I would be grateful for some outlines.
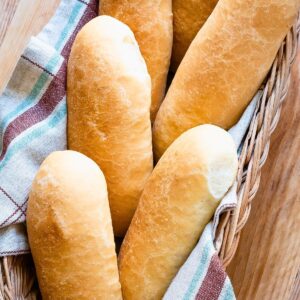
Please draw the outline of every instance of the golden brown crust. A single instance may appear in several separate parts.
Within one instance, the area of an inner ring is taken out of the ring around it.
[[[220,200],[233,182],[237,171],[237,157],[235,145],[230,135],[224,130],[211,125],[203,125],[191,129],[180,136],[167,150],[156,166],[146,185],[140,200],[139,204],[120,251],[119,262],[120,278],[124,300],[161,299],[170,282],[186,259],[198,240],[204,227],[211,218]]]
[[[100,14],[110,15],[118,19],[128,25],[134,33],[144,58],[145,59],[152,82],[151,120],[154,121],[157,111],[164,96],[168,71],[169,67],[172,47],[173,32],[172,25],[172,0],[101,0],[99,10]]]
[[[173,16],[174,36],[172,56],[171,63],[171,69],[175,72],[183,58],[190,44],[213,10],[218,1],[219,0],[173,0]]]
[[[133,34],[127,26],[117,20],[107,16],[102,16],[96,18],[84,26],[74,42],[68,65],[68,86],[67,90],[68,116],[68,138],[69,148],[85,154],[96,162],[104,173],[107,181],[114,231],[116,236],[123,236],[129,225],[145,183],[153,169],[152,144],[150,114],[151,90],[150,78],[144,60],[141,55]]]
[[[27,223],[28,233],[31,250],[33,256],[39,284],[43,299],[88,299],[122,299],[115,250],[105,179],[101,171],[95,163],[83,155],[72,151],[55,152],[48,156],[41,166],[34,180],[29,199],[27,214]]]
[[[163,103],[158,113],[154,126],[154,149],[156,157],[160,157],[170,144],[184,131],[200,124],[211,123],[227,129],[236,123],[247,105],[261,84],[273,61],[282,40],[293,23],[297,14],[299,6],[299,0],[275,0],[271,1],[251,0],[240,1],[234,0],[220,0],[212,13],[193,41],[179,67]]]

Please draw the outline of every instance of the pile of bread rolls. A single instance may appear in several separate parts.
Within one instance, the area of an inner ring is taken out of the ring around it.
[[[226,130],[236,123],[268,72],[281,42],[296,18],[300,0],[208,0],[101,0],[99,10],[101,15],[84,26],[75,39],[68,64],[67,104],[68,110],[68,151],[54,152],[42,164],[34,180],[28,203],[27,219],[28,235],[43,299],[119,299],[134,300],[161,299],[172,280],[194,247],[222,198],[234,182],[238,164],[235,144]],[[114,236],[124,239],[117,259]],[[170,64],[174,77],[166,94],[166,85]]]

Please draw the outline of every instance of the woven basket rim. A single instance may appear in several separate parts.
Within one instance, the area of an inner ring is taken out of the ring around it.
[[[226,268],[232,260],[237,249],[241,232],[249,217],[251,209],[251,203],[257,192],[259,187],[261,174],[261,169],[266,161],[270,146],[270,138],[279,121],[282,105],[287,95],[290,82],[291,68],[296,56],[299,39],[300,29],[300,15],[298,15],[297,23],[291,29],[283,41],[264,83],[257,93],[258,99],[253,117],[246,135],[239,160],[239,165],[237,177],[237,204],[236,208],[232,208],[222,215],[218,228],[216,240],[216,245],[220,245],[218,248],[218,254],[222,261],[224,268]]]

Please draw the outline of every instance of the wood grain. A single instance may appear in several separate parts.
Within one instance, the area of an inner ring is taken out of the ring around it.
[[[2,38],[0,40],[0,64],[1,68],[0,77],[0,94],[7,84],[19,58],[23,51],[30,37],[37,34],[47,22],[53,14],[60,0],[4,0],[1,4],[1,11],[4,17],[1,15],[0,28],[3,30],[1,34]]]
[[[288,300],[299,300],[300,298],[300,271],[299,269],[297,276],[293,285],[293,286],[290,299]]]
[[[280,122],[271,140],[271,148],[267,162],[263,169],[260,188],[254,200],[250,217],[242,233],[237,253],[228,270],[234,286],[238,299],[243,300],[277,300],[300,299],[299,277],[300,259],[300,196],[299,192],[300,184],[299,180],[300,176],[300,94],[299,86],[300,80],[299,65],[300,61],[300,50],[293,68],[292,80],[288,97],[284,105]]]
[[[4,38],[5,34],[7,30],[8,25],[9,25],[14,14],[18,3],[19,3],[19,0],[2,0],[0,3],[0,14],[1,18],[0,27],[0,46]]]

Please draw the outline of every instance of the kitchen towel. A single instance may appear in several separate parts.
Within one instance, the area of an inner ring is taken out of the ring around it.
[[[6,89],[0,97],[0,256],[28,253],[29,250],[24,222],[26,217],[26,206],[31,183],[41,163],[51,151],[66,149],[66,67],[71,46],[76,34],[85,23],[97,16],[98,4],[96,0],[62,0],[55,14],[50,21],[39,34],[31,39],[19,61]],[[225,196],[217,210],[213,221],[206,228],[197,245],[172,282],[164,298],[168,300],[183,299],[236,299],[229,279],[223,269],[217,254],[214,242],[214,236],[219,217],[223,211],[236,205],[236,185]],[[249,106],[240,121],[230,132],[239,146],[248,127],[255,107],[256,99],[254,99]]]
[[[96,0],[62,0],[54,15],[49,22],[36,37],[32,37],[19,60],[11,78],[4,92],[0,97],[0,256],[23,253],[29,250],[27,240],[24,234],[24,225],[28,195],[32,181],[39,166],[48,154],[56,150],[62,150],[66,148],[66,69],[67,61],[74,38],[82,26],[98,14],[98,5]]]

